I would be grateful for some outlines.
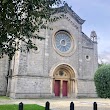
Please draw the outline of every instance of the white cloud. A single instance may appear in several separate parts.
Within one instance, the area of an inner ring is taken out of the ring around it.
[[[110,63],[110,51],[104,51],[100,54],[99,55],[99,64],[102,60],[103,63]]]

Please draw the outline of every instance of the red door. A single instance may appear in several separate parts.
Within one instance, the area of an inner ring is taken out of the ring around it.
[[[63,83],[62,92],[63,96],[67,96],[67,81],[63,81]]]
[[[54,90],[55,96],[60,96],[60,80],[55,80]]]

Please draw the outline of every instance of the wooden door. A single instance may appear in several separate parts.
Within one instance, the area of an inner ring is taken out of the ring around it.
[[[67,85],[67,81],[63,81],[62,90],[62,94],[63,96],[67,96],[68,92],[67,88],[68,90]]]
[[[60,96],[60,80],[55,80],[54,90],[55,96]]]

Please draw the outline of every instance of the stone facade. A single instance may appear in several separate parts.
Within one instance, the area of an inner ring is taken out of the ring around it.
[[[5,58],[0,59],[0,95],[6,95],[7,87],[7,80],[8,66],[8,57],[6,56],[3,57]]]
[[[95,72],[98,67],[97,50],[97,41],[94,41],[92,36],[91,34],[91,39],[82,32],[82,24],[85,22],[66,4],[65,6],[60,8],[65,10],[66,12],[62,18],[57,21],[53,23],[51,23],[47,24],[54,30],[48,30],[48,29],[39,31],[41,32],[38,33],[45,38],[44,40],[34,39],[33,42],[38,46],[38,50],[37,51],[31,50],[30,52],[26,53],[20,52],[16,52],[16,53],[11,63],[10,69],[8,67],[8,60],[4,58],[0,60],[0,69],[1,67],[0,76],[1,76],[0,81],[3,83],[0,83],[0,94],[3,95],[7,95],[13,98],[37,98],[42,97],[46,98],[53,97],[74,97],[72,98],[79,97],[96,97],[95,87],[93,79],[94,75]],[[57,38],[56,40],[57,33],[60,41],[58,41],[62,47],[58,48]],[[10,77],[8,77],[8,81],[6,81],[7,72],[11,69]],[[59,37],[59,35],[65,35],[66,32],[66,37]],[[60,9],[59,13],[64,13]],[[69,42],[70,44],[67,43]]]

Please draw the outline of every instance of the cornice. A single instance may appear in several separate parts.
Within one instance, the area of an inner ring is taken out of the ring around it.
[[[70,8],[66,2],[65,5],[61,7],[57,8],[56,7],[57,13],[63,12],[65,13],[69,13],[78,23],[82,25],[85,21],[86,20],[81,19],[71,8],[71,6]]]

